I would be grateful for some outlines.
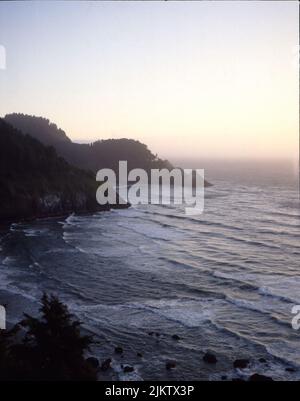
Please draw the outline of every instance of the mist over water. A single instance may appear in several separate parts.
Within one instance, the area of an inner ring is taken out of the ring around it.
[[[252,373],[257,372],[279,379],[300,380],[299,333],[291,328],[292,306],[300,303],[300,219],[297,175],[291,164],[214,163],[207,161],[198,165],[181,162],[181,166],[205,168],[207,179],[214,185],[205,190],[205,212],[198,216],[187,216],[180,206],[143,205],[124,210],[107,212],[84,216],[70,216],[66,219],[52,219],[12,225],[9,232],[2,232],[0,254],[0,297],[7,302],[7,317],[10,322],[18,320],[24,310],[36,313],[39,299],[43,291],[56,293],[83,322],[85,329],[91,331],[100,342],[92,352],[102,360],[113,356],[113,376],[118,379],[220,379],[223,374],[229,377],[247,377]],[[213,368],[202,361],[203,353],[209,349],[217,355],[218,363]],[[232,368],[234,358],[249,358],[251,363],[248,369],[237,371]],[[178,365],[171,373],[165,370],[165,361],[174,358]],[[121,369],[122,362],[135,366],[135,372],[126,374]],[[118,344],[124,348],[124,358],[116,356],[113,351]],[[171,338],[175,333],[181,338],[178,342]],[[267,363],[259,362],[259,358],[264,358]],[[292,367],[296,372],[285,371]],[[143,358],[136,356],[141,351]]]
[[[212,180],[213,183],[216,180],[225,180],[237,184],[242,182],[248,185],[262,185],[264,184],[268,186],[273,185],[283,186],[289,185],[294,188],[298,187],[299,173],[299,160],[289,160],[285,159],[277,160],[247,159],[243,160],[225,159],[203,159],[199,160],[190,158],[175,158],[171,160],[175,166],[181,166],[187,168],[203,168],[205,171],[206,178]]]

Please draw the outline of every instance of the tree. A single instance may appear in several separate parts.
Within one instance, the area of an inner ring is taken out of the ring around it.
[[[81,335],[80,330],[81,322],[74,320],[67,307],[54,296],[49,297],[45,294],[42,298],[42,305],[40,309],[41,315],[39,319],[26,314],[24,320],[19,323],[19,332],[22,328],[25,332],[21,342],[16,342],[11,345],[5,344],[5,353],[3,353],[10,371],[5,375],[15,380],[96,380],[96,371],[92,369],[83,356],[85,352],[93,342],[92,337],[87,335]]]

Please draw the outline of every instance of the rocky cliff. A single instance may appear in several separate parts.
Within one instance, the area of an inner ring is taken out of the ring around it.
[[[112,207],[125,207],[117,205],[113,206],[109,205],[100,206],[96,201],[96,190],[99,185],[96,181],[94,174],[72,166],[56,154],[54,148],[45,146],[35,139],[28,135],[24,135],[0,118],[0,221],[49,216],[63,215],[74,212],[81,213],[108,210]]]

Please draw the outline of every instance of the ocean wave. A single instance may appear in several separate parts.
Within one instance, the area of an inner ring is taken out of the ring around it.
[[[118,226],[126,229],[127,230],[132,231],[138,234],[140,234],[147,238],[156,240],[167,241],[172,241],[174,240],[183,238],[183,233],[181,233],[177,230],[173,230],[171,233],[169,230],[161,228],[162,229],[157,229],[157,227],[154,227],[150,225],[140,224],[129,224],[122,222],[118,222]]]
[[[285,341],[286,342],[280,341],[276,341],[271,344],[265,345],[265,347],[268,353],[273,356],[282,360],[297,369],[300,369],[300,353],[299,349],[298,344],[294,344],[291,346]]]
[[[149,210],[150,211],[145,211],[146,214],[158,216],[161,218],[164,217],[172,219],[183,220],[191,222],[198,225],[202,225],[220,227],[231,230],[243,231],[244,229],[245,228],[239,226],[229,225],[219,222],[214,221],[210,221],[203,219],[202,215],[192,217],[183,213],[184,214],[180,215],[172,213],[162,213]]]
[[[264,296],[272,297],[284,302],[300,304],[299,287],[300,289],[300,277],[295,277],[289,278],[278,275],[272,277],[271,275],[265,276],[260,276],[257,274],[252,274],[252,275],[244,273],[241,274],[237,273],[229,273],[217,271],[212,274],[216,277],[228,279],[242,283],[246,283],[247,285],[253,287],[251,288]]]
[[[210,323],[219,331],[235,338],[239,340],[243,340],[251,346],[255,345],[265,350],[271,357],[275,358],[275,360],[268,364],[271,366],[278,366],[281,377],[286,377],[286,371],[283,370],[282,365],[277,365],[276,361],[279,360],[283,362],[285,366],[291,366],[291,365],[297,369],[300,369],[300,351],[292,352],[298,349],[298,346],[290,348],[287,342],[278,342],[267,343],[260,339],[259,340],[240,331],[235,329],[226,327],[218,322],[214,320]]]
[[[23,232],[26,237],[37,237],[42,235],[48,233],[48,230],[46,229],[40,229],[26,228],[28,229],[23,229]]]
[[[6,256],[2,262],[3,265],[8,266],[16,264],[18,259],[17,258],[17,257],[10,256]]]
[[[200,327],[203,323],[211,320],[214,309],[217,303],[222,301],[212,299],[208,300],[203,300],[185,299],[181,300],[175,299],[162,299],[160,300],[145,300],[142,302],[131,302],[120,304],[109,305],[105,304],[87,305],[78,305],[73,309],[79,312],[85,312],[85,316],[89,315],[89,319],[103,319],[108,319],[107,323],[110,324],[115,320],[116,315],[119,315],[118,320],[120,324],[130,325],[130,327],[143,327],[145,323],[145,316],[134,312],[141,311],[158,316],[170,321],[178,323],[185,327],[189,328]]]
[[[149,221],[164,228],[171,228],[173,233],[175,232],[180,233],[183,235],[190,234],[193,232],[209,235],[210,237],[223,238],[228,241],[231,240],[237,242],[244,243],[253,246],[261,247],[280,250],[281,248],[281,243],[276,243],[273,238],[266,238],[263,240],[254,240],[250,238],[242,237],[238,237],[231,234],[229,232],[240,231],[245,233],[245,235],[249,235],[244,228],[232,225],[227,225],[224,223],[208,221],[203,219],[187,217],[170,214],[152,212],[148,211],[149,215],[155,215],[160,217],[160,221],[154,218],[137,216],[135,218],[141,221],[149,222]],[[188,220],[197,226],[191,231],[191,226],[178,226],[174,227],[174,225],[161,220],[163,218],[171,218]],[[228,232],[213,231],[201,231],[199,227],[212,227],[225,229]],[[273,232],[266,230],[265,231],[258,228],[258,233],[268,233],[275,236],[280,233]],[[286,233],[287,236],[294,238],[293,234]],[[286,243],[286,245],[292,248],[293,244]],[[164,240],[165,239],[164,238],[156,238]]]

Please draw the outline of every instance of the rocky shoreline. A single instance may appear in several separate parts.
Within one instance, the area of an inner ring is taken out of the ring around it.
[[[127,350],[119,345],[112,348],[112,353],[110,357],[102,360],[94,355],[87,357],[86,361],[89,365],[94,370],[97,375],[97,380],[102,381],[110,380],[113,381],[118,381],[120,373],[124,374],[124,380],[137,380],[138,372],[134,364],[126,362],[126,356]],[[257,362],[267,369],[268,365],[268,361],[264,358],[256,358],[252,360],[247,358],[233,359],[231,371],[227,374],[221,374],[217,381],[250,382],[275,381],[272,377],[266,374],[259,373],[254,370],[254,366]],[[221,362],[221,358],[210,351],[205,351],[202,358],[208,369],[212,368]],[[165,371],[171,371],[176,369],[180,369],[180,363],[177,363],[176,359],[167,359],[164,364]],[[136,357],[139,362],[138,365],[143,362],[144,356],[142,352],[138,351],[136,353]],[[160,333],[149,332],[148,335],[156,337],[160,337]],[[181,340],[176,334],[170,337],[177,341]],[[285,369],[290,372],[294,372],[296,371],[293,367]]]
[[[11,224],[17,223],[32,222],[36,220],[43,219],[53,219],[66,218],[71,215],[74,214],[81,216],[88,215],[95,213],[102,212],[106,212],[115,209],[126,209],[131,206],[129,203],[125,205],[110,205],[100,206],[96,208],[89,210],[72,210],[72,209],[60,212],[43,212],[30,215],[26,216],[3,218],[0,221],[0,230],[3,231],[7,230]]]

